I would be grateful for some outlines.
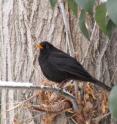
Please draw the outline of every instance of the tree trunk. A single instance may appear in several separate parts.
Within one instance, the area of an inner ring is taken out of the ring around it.
[[[58,47],[60,46],[64,38],[64,26],[62,16],[60,13],[59,9],[56,8],[55,11],[52,10],[50,4],[48,0],[28,0],[24,1],[18,0],[8,0],[4,1],[0,0],[0,54],[0,61],[1,59],[0,68],[0,74],[1,80],[16,81],[16,82],[20,81],[25,82],[29,81],[32,82],[36,82],[36,86],[37,85],[41,82],[44,77],[41,72],[37,61],[35,65],[33,65],[34,58],[38,56],[37,55],[38,51],[35,51],[34,44],[35,46],[35,42],[32,38],[32,34],[33,35],[37,38],[36,42],[40,42],[40,40],[47,40],[52,42]],[[6,113],[6,110],[11,109],[14,105],[14,92],[11,90],[7,91],[3,89],[2,91],[1,104],[1,116],[2,114],[1,123],[4,124],[12,124],[14,120],[14,115],[19,115],[13,110],[11,111]],[[21,100],[21,92],[17,91],[19,96],[19,97],[15,95],[15,100]]]
[[[72,14],[68,12],[67,7],[67,3],[65,7],[66,9],[64,12],[64,4],[60,2],[56,6],[53,11],[48,0],[4,0],[6,1],[0,0],[0,61],[1,59],[0,66],[0,74],[1,80],[16,81],[16,82],[20,81],[25,82],[29,81],[30,82],[35,82],[34,86],[41,84],[43,79],[45,79],[41,71],[37,61],[37,57],[40,52],[36,51],[34,45],[42,40],[46,40],[65,51],[70,53],[72,55],[76,54],[77,58],[87,69],[93,75],[99,79],[103,81],[108,85],[111,85],[112,81],[115,85],[116,79],[116,68],[114,68],[116,65],[116,43],[112,37],[112,42],[107,42],[105,37],[100,33],[98,28],[95,23],[92,32],[91,42],[87,41],[81,33],[80,33],[78,25],[78,19],[72,16]],[[33,118],[33,114],[29,111],[22,110],[21,115],[17,110],[13,110],[8,112],[5,110],[11,109],[14,105],[15,102],[19,101],[24,99],[23,95],[21,95],[27,91],[16,91],[14,95],[14,90],[9,90],[3,89],[1,94],[1,124],[12,124],[13,122],[16,124],[20,124],[22,123],[29,124],[26,120],[30,118]],[[49,123],[40,117],[47,117],[40,113],[38,119],[31,119],[30,124],[44,124]],[[67,122],[64,114],[60,114],[56,119],[50,121],[50,123],[59,124],[60,122],[66,124]],[[21,120],[21,122],[17,121],[17,118]],[[35,36],[37,40],[33,40]],[[41,102],[40,98],[38,102]],[[105,123],[110,124],[110,122]]]

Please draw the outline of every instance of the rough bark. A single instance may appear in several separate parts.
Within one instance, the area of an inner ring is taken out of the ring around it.
[[[33,63],[34,59],[38,55],[35,55],[39,52],[37,50],[36,52],[34,47],[35,43],[33,39],[32,40],[32,35],[33,35],[39,40],[47,40],[53,42],[58,48],[60,45],[63,38],[64,40],[64,27],[62,17],[58,8],[55,9],[55,11],[52,10],[50,4],[48,0],[32,0],[28,0],[24,1],[18,0],[13,0],[9,1],[9,0],[4,1],[0,0],[0,52],[0,61],[1,59],[0,68],[0,74],[1,80],[25,81],[36,82],[37,82],[37,84],[42,81],[43,77],[44,78],[39,68],[38,63]],[[13,122],[14,114],[16,115],[17,111],[15,114],[13,110],[12,112],[6,113],[6,109],[12,108],[12,107],[14,103],[14,97],[13,91],[9,90],[11,91],[2,90],[2,97],[1,101],[2,105],[1,107],[2,109],[1,114],[3,115],[1,119],[1,123],[7,124],[11,124]],[[16,97],[20,100],[22,99],[20,94],[19,96],[20,91],[16,92],[18,93]]]

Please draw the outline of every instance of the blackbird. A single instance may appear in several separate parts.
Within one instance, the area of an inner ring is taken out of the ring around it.
[[[87,81],[97,85],[109,91],[112,89],[100,81],[91,76],[77,60],[64,52],[54,47],[53,45],[46,41],[44,41],[40,43],[36,45],[37,46],[35,47],[40,49],[40,54],[38,58],[39,63],[42,71],[45,77],[50,80],[58,83],[62,83],[63,81],[72,80]]]

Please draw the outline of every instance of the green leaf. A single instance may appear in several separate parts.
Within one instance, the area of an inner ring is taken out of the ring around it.
[[[53,9],[54,9],[55,6],[57,2],[57,0],[50,0],[50,3]]]
[[[69,7],[72,11],[75,16],[77,16],[77,12],[78,8],[77,4],[75,0],[68,0],[68,5]]]
[[[109,108],[113,118],[117,119],[117,86],[114,86],[111,91],[109,98]]]
[[[108,0],[107,3],[107,11],[109,15],[109,16],[116,25],[117,25],[117,0]]]
[[[95,0],[76,0],[77,4],[83,9],[91,14],[92,14],[93,10],[93,7],[95,3]]]
[[[95,17],[96,21],[100,28],[105,34],[106,32],[106,27],[107,23],[106,16],[106,6],[103,2],[103,4],[99,4],[101,5],[97,6],[96,10],[96,14]]]
[[[112,33],[112,32],[116,27],[116,26],[112,21],[111,19],[108,20],[107,29],[107,34],[110,38]]]
[[[79,23],[80,29],[84,36],[89,40],[90,40],[90,34],[86,27],[85,22],[85,15],[86,17],[85,12],[86,11],[82,10],[79,18]]]

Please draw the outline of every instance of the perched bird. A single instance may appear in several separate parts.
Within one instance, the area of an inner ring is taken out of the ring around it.
[[[50,80],[58,83],[62,83],[63,81],[72,80],[87,81],[97,85],[109,91],[112,89],[100,81],[91,76],[77,60],[64,52],[54,47],[53,45],[46,41],[44,41],[40,43],[36,45],[37,46],[35,47],[40,49],[40,54],[38,58],[39,63],[42,71],[45,77]]]

